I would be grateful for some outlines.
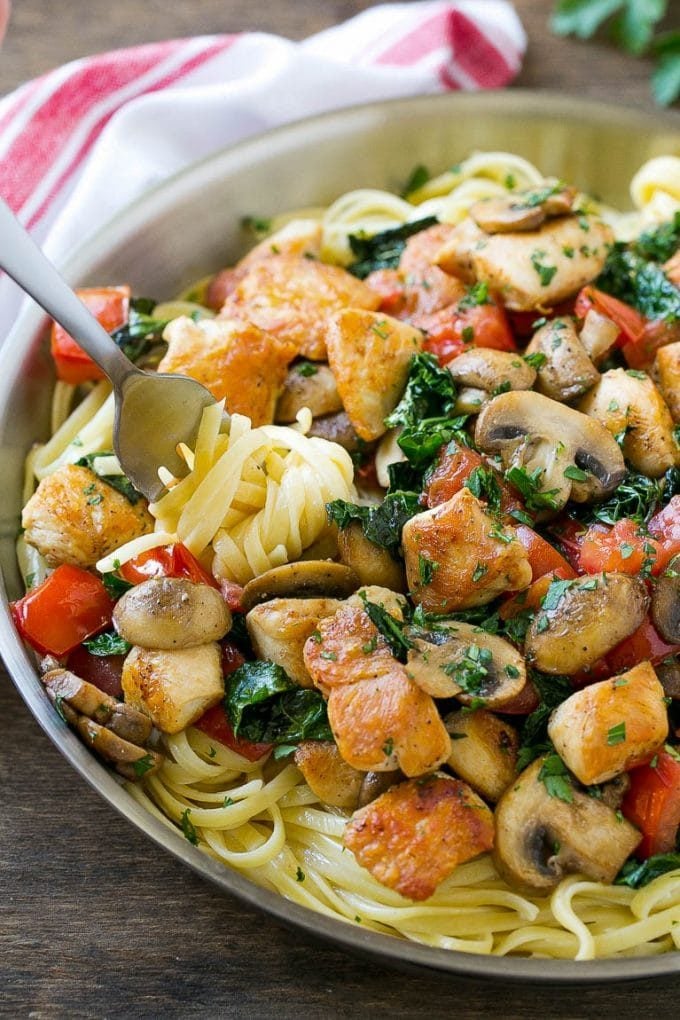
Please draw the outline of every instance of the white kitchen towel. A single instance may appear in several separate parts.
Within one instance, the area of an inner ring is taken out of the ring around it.
[[[504,0],[427,1],[378,5],[341,24],[298,43],[264,33],[194,37],[139,46],[76,60],[20,87],[0,102],[0,193],[50,256],[58,262],[113,217],[116,212],[167,177],[227,145],[295,119],[362,102],[458,89],[501,88],[519,72],[527,38],[512,4]],[[0,282],[0,340],[7,335],[21,302],[15,285],[4,277]]]

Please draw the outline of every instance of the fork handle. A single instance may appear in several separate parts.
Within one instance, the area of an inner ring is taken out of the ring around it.
[[[63,279],[32,238],[15,217],[4,201],[0,198],[0,267],[55,320],[69,333],[107,375],[117,390],[129,375],[142,373],[124,354]]]

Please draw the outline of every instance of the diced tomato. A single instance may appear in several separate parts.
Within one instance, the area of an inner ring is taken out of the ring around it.
[[[51,332],[51,352],[54,359],[58,378],[67,383],[76,384],[103,378],[104,373],[63,328],[60,324],[54,323]],[[77,290],[76,294],[107,332],[112,332],[126,323],[128,319],[131,290],[129,286],[86,288]]]
[[[665,751],[660,751],[649,763],[629,771],[630,785],[622,803],[622,811],[625,817],[642,831],[644,837],[635,852],[635,856],[644,859],[659,853],[671,852],[675,847],[680,819],[680,761]]]
[[[96,656],[90,653],[83,645],[78,645],[69,655],[65,666],[83,680],[92,684],[107,694],[113,697],[119,697],[122,693],[122,672],[125,655]]]
[[[426,316],[420,316],[416,323],[426,334],[424,349],[437,356],[441,364],[445,365],[471,346],[514,352],[518,350],[504,309],[492,302],[469,305],[464,301]]]
[[[206,570],[186,547],[180,543],[171,545],[156,547],[140,554],[122,565],[119,570],[120,575],[131,584],[138,584],[152,577],[178,577],[187,578],[195,583],[202,583],[219,589],[220,585],[212,575]]]
[[[234,582],[226,580],[219,581],[219,588],[223,598],[231,612],[244,612],[241,601],[244,590],[242,586]]]
[[[680,552],[680,494],[672,497],[668,504],[651,518],[648,525],[648,531],[658,544],[655,572],[659,573],[665,569],[673,558]]]
[[[225,677],[230,675],[246,661],[244,656],[235,645],[226,640],[221,643],[221,663],[223,674]]]
[[[588,285],[581,290],[576,299],[574,310],[576,317],[583,319],[591,308],[612,320],[619,329],[620,333],[616,343],[620,346],[630,343],[634,344],[641,340],[647,323],[646,319],[633,307],[592,286]]]
[[[517,538],[526,549],[530,565],[532,569],[532,582],[549,573],[560,579],[572,579],[577,576],[575,571],[567,560],[547,541],[531,528],[520,523],[515,529]]]
[[[661,347],[680,340],[680,324],[661,321],[647,321],[642,335],[637,341],[624,343],[621,349],[627,364],[632,368],[637,369],[649,367],[654,358],[656,351]]]
[[[582,541],[579,562],[581,571],[590,574],[613,571],[637,576],[643,565],[650,565],[655,573],[658,550],[658,542],[641,532],[639,526],[631,519],[623,518],[615,523],[611,528],[603,524],[596,523],[589,528]]]
[[[41,585],[30,591],[21,599],[11,604],[12,616],[21,636],[39,652],[58,656],[62,656],[111,623],[113,604],[101,580],[82,568],[64,564],[56,568]]]
[[[641,662],[647,660],[656,665],[669,656],[680,651],[680,645],[670,645],[661,637],[648,615],[636,631],[613,649],[607,653],[607,660],[611,668],[612,673],[618,673],[631,668]]]
[[[512,699],[503,704],[502,711],[504,715],[528,715],[534,711],[540,705],[540,697],[535,684],[528,679],[521,691]]]
[[[431,508],[440,505],[448,500],[463,488],[473,471],[484,463],[480,454],[468,447],[455,444],[450,444],[444,447],[438,458],[437,465],[429,480],[426,490],[427,506]]]
[[[573,518],[566,515],[549,524],[549,531],[556,540],[562,552],[572,567],[577,573],[582,572],[580,565],[580,558],[581,546],[587,532],[586,527]]]
[[[212,739],[220,743],[251,761],[256,761],[269,752],[273,745],[266,743],[254,743],[236,736],[222,704],[218,704],[206,712],[194,725]]]
[[[558,578],[552,574],[543,574],[525,589],[508,598],[502,602],[499,608],[500,619],[507,620],[511,619],[528,609],[535,611],[540,607],[551,583]]]
[[[397,270],[391,269],[374,270],[364,280],[365,284],[380,295],[381,299],[379,310],[396,318],[403,312],[406,305],[406,292],[402,276]]]

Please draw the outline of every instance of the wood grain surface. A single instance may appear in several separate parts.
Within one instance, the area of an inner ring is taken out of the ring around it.
[[[403,975],[361,960],[278,927],[270,919],[215,891],[113,813],[69,766],[37,726],[4,673],[0,677],[0,1017],[132,1017],[428,1017],[587,1018],[604,1015],[659,1018],[677,1016],[680,978],[585,988],[510,986],[437,976]],[[15,0],[8,36],[0,55],[0,94],[31,77],[77,56],[153,40],[193,34],[258,29],[300,38],[372,5],[350,0],[296,0],[255,3],[251,0],[117,0]],[[647,62],[621,56],[604,42],[584,43],[553,38],[547,28],[550,0],[515,0],[531,43],[518,84],[617,101],[652,111]],[[680,2],[671,0],[677,22]]]

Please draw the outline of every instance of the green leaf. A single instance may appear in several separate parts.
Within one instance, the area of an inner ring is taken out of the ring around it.
[[[680,31],[673,31],[658,36],[653,43],[653,48],[656,55],[656,66],[652,76],[652,91],[657,102],[661,105],[666,106],[676,101],[680,96]]]
[[[98,478],[109,486],[125,496],[128,501],[133,505],[143,498],[141,493],[136,489],[125,475],[108,475],[96,470],[95,463],[105,456],[113,456],[113,451],[102,451],[104,452],[91,453],[81,458],[75,462],[77,466],[81,466],[89,468]]]
[[[624,480],[614,491],[607,500],[594,506],[586,520],[596,520],[612,525],[624,518],[628,518],[640,524],[647,522],[655,512],[660,503],[663,485],[659,480],[649,478],[644,475],[630,472]]]
[[[553,31],[559,35],[568,35],[572,34],[584,39],[590,38],[605,21],[622,8],[626,0],[561,0],[557,4],[550,23]]]
[[[127,655],[132,645],[123,638],[116,631],[108,631],[83,642],[84,647],[93,655],[101,657],[112,655]]]
[[[622,243],[616,243],[608,255],[603,271],[596,280],[597,287],[631,305],[647,318],[653,321],[660,320],[672,324],[680,320],[680,291],[666,276],[660,266],[655,263],[644,259],[634,251],[627,249]]]
[[[567,803],[573,803],[573,788],[570,774],[566,766],[558,754],[554,753],[547,756],[539,772],[538,777],[544,784],[549,795],[557,798]]]
[[[101,575],[102,582],[108,593],[112,599],[116,600],[134,586],[114,572],[108,572]]]
[[[128,322],[111,333],[112,340],[119,346],[129,359],[135,362],[145,354],[153,344],[161,341],[163,331],[170,320],[161,320],[153,317],[153,310],[156,304],[153,299],[140,297],[131,299],[130,304]]]
[[[632,245],[634,249],[642,258],[660,263],[668,261],[680,247],[680,211],[675,213],[672,220],[657,227],[643,232]],[[680,45],[680,32],[679,34],[679,47]],[[680,60],[678,66],[680,72]]]
[[[547,508],[553,510],[559,508],[554,498],[559,489],[542,490],[540,484],[541,477],[544,473],[540,467],[529,473],[525,468],[513,466],[505,472],[505,479],[519,491],[523,498],[525,505],[528,510],[537,512]]]
[[[405,391],[397,407],[385,420],[385,424],[390,428],[398,426],[413,426],[424,419],[448,415],[453,409],[456,399],[456,388],[450,372],[440,367],[437,358],[430,354],[421,353],[413,355],[409,368],[409,375]]]
[[[343,531],[354,521],[358,521],[367,539],[377,546],[387,549],[395,558],[399,557],[403,525],[423,508],[418,503],[419,495],[415,492],[390,492],[378,506],[360,506],[344,500],[335,500],[325,505],[329,522],[334,523]]]
[[[653,36],[655,25],[663,18],[667,5],[667,0],[627,0],[621,11],[612,24],[612,37],[620,47],[626,51],[635,55],[640,55],[645,52]]]
[[[654,855],[642,862],[635,859],[628,860],[624,865],[615,880],[613,884],[627,886],[634,889],[644,886],[658,877],[673,870],[680,869],[680,852],[676,851],[667,853]]]
[[[398,227],[383,231],[370,237],[350,235],[348,239],[352,253],[356,256],[356,260],[347,267],[348,271],[362,280],[374,270],[397,267],[408,239],[413,235],[437,223],[436,217],[427,217],[420,220],[406,223]]]
[[[225,709],[236,735],[254,742],[272,743],[277,745],[296,744],[303,740],[333,740],[332,733],[328,724],[325,701],[319,691],[298,687],[280,666],[267,660],[244,663],[226,679]]]
[[[409,177],[404,186],[401,196],[407,199],[408,195],[424,186],[430,180],[430,174],[427,168],[422,164],[418,164],[413,169]]]
[[[402,662],[406,661],[408,651],[412,648],[413,644],[404,632],[404,624],[393,617],[383,606],[368,599],[365,591],[361,590],[359,594],[364,606],[365,611],[385,640],[395,658]]]

